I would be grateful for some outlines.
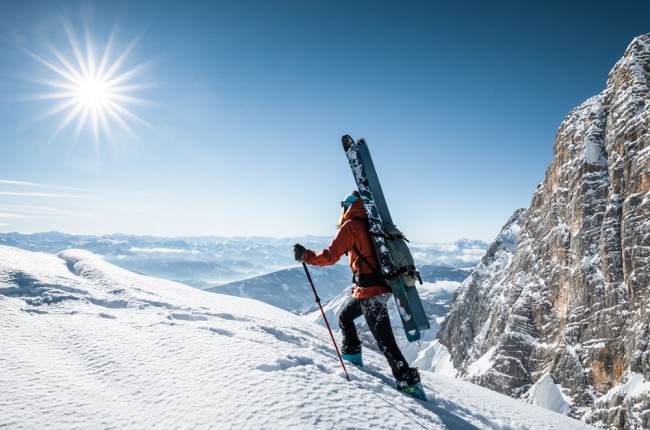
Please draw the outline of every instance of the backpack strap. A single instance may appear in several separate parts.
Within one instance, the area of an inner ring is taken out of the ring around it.
[[[373,273],[367,274],[356,273],[353,277],[353,282],[360,287],[375,286],[388,286],[385,278],[377,268],[373,267],[370,263],[361,253],[355,245],[353,245],[353,249],[359,258],[371,269]]]
[[[353,249],[360,259],[371,269],[373,273],[379,273],[380,271],[372,266],[369,262],[361,253],[356,246],[357,245],[353,245]]]

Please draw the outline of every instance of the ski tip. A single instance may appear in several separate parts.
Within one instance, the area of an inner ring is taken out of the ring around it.
[[[366,139],[362,138],[357,141],[357,145],[360,145],[358,146],[366,144],[365,140]]]
[[[352,138],[352,137],[348,135],[344,135],[343,137],[342,135],[342,142],[345,152],[355,144],[355,142]]]

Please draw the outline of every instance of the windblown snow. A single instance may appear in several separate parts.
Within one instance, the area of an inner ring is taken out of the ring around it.
[[[325,328],[302,317],[253,300],[205,292],[177,283],[138,275],[119,268],[86,251],[68,250],[54,256],[0,245],[0,428],[127,428],[368,429],[426,428],[431,429],[566,429],[587,428],[582,423],[471,384],[431,372],[421,372],[429,402],[417,401],[395,390],[384,358],[367,349],[364,358],[366,369],[349,368],[351,382],[346,381]]]

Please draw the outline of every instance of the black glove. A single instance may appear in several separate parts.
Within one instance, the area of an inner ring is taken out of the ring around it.
[[[302,261],[302,257],[303,255],[306,250],[306,248],[299,244],[295,244],[294,247],[294,257],[296,261]]]

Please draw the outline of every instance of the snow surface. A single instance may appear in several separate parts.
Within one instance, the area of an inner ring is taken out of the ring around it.
[[[351,382],[346,381],[325,329],[305,318],[253,300],[204,292],[178,283],[138,275],[119,268],[86,251],[67,250],[57,256],[0,246],[0,346],[0,428],[125,428],[368,429],[565,429],[588,428],[582,423],[471,384],[434,373],[421,372],[429,402],[417,401],[394,390],[384,358],[368,350],[365,355],[366,370],[349,367]]]

